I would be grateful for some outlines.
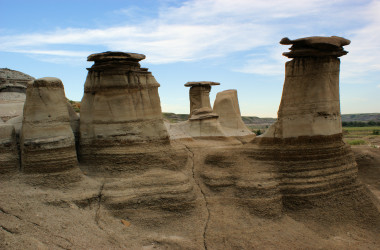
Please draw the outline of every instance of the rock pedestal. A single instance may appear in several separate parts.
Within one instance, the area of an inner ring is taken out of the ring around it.
[[[343,142],[342,137],[339,92],[339,69],[340,61],[338,57],[346,54],[342,46],[349,44],[347,39],[336,37],[310,37],[294,40],[286,38],[281,40],[280,44],[292,44],[291,51],[283,54],[293,59],[286,63],[285,80],[281,103],[279,109],[277,122],[270,127],[265,134],[256,140],[259,146],[252,154],[252,158],[271,162],[278,167],[281,178],[280,184],[284,205],[290,207],[308,204],[318,197],[326,197],[331,194],[352,192],[358,187],[356,162],[348,145]]]
[[[247,127],[242,120],[239,105],[237,94],[237,90],[231,89],[233,90],[227,90],[217,93],[213,107],[214,112],[219,115],[219,122],[225,131],[228,132],[228,135],[235,136],[242,136],[249,135],[253,134]]]
[[[216,85],[220,85],[220,83],[207,81],[201,81],[199,82],[188,82],[184,85],[187,87],[190,87],[189,95],[190,99],[190,112],[189,119],[192,120],[212,118],[217,118],[218,116],[217,114],[213,113],[210,102],[209,94],[211,90],[211,86]]]
[[[348,54],[343,49],[343,45],[350,44],[347,39],[336,37],[309,37],[290,41],[287,37],[281,40],[280,44],[293,44],[289,52],[285,52],[283,55],[294,59],[286,63],[285,70],[285,80],[280,107],[278,113],[278,121],[265,133],[264,137],[269,137],[288,138],[301,136],[330,135],[342,133],[339,96],[339,76],[340,60],[336,57]]]
[[[50,173],[63,171],[77,166],[77,158],[75,148],[75,139],[70,124],[70,120],[67,107],[67,103],[62,82],[56,78],[45,77],[34,81],[28,85],[23,114],[23,119],[20,137],[21,158],[22,171],[29,173]]]
[[[140,67],[139,61],[144,59],[145,55],[132,53],[114,52],[107,52],[89,55],[88,61],[95,61],[94,65],[88,69],[88,75],[85,83],[84,94],[81,104],[80,129],[80,161],[84,163],[94,163],[94,168],[100,164],[118,166],[122,169],[122,165],[130,158],[126,154],[132,146],[141,144],[148,145],[160,145],[169,143],[168,134],[163,122],[158,91],[159,84],[151,73],[145,68]]]
[[[211,107],[209,96],[211,86],[216,85],[220,85],[219,83],[206,81],[201,81],[199,82],[189,82],[185,84],[186,87],[190,87],[189,98],[190,96],[190,111],[189,120],[183,123],[181,123],[175,126],[177,130],[182,130],[183,133],[193,137],[223,136],[225,135],[219,122],[218,121],[218,114],[214,113]]]

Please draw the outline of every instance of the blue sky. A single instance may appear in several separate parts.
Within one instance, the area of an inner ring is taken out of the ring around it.
[[[237,89],[242,114],[263,117],[276,117],[281,97],[284,75],[284,63],[288,60],[280,54],[288,50],[288,46],[281,46],[278,42],[286,36],[292,39],[314,35],[325,36],[338,35],[351,40],[351,45],[345,47],[349,54],[341,58],[341,110],[343,114],[380,112],[380,0],[310,0],[306,1],[294,0],[192,0],[185,1],[161,0],[106,0],[44,0],[0,0],[0,68],[6,67],[24,72],[37,78],[49,76],[58,77],[63,81],[67,98],[81,100],[88,67],[93,63],[85,61],[89,54],[107,51],[123,51],[146,54],[146,59],[140,64],[150,70],[161,85],[159,90],[163,112],[189,113],[188,88],[183,87],[187,81],[216,81],[222,84],[212,88],[211,97],[212,103],[217,92],[229,89]]]

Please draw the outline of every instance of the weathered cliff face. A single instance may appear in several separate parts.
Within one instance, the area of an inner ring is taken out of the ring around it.
[[[219,115],[218,121],[229,136],[242,136],[249,135],[253,134],[247,127],[242,120],[240,110],[237,94],[237,90],[225,90],[217,93],[214,103],[213,107],[213,111]]]
[[[23,114],[23,119],[20,138],[21,159],[22,171],[28,173],[49,173],[58,172],[70,169],[77,166],[77,160],[74,135],[72,131],[62,82],[56,78],[47,77],[36,80],[28,85]]]
[[[80,131],[80,158],[82,162],[104,163],[109,162],[116,164],[126,161],[125,150],[132,145],[142,143],[160,144],[169,142],[168,135],[163,123],[158,89],[159,85],[151,73],[140,67],[139,61],[146,57],[140,54],[116,52],[106,52],[88,56],[88,61],[96,61],[89,70],[85,85],[84,95],[81,104]]]

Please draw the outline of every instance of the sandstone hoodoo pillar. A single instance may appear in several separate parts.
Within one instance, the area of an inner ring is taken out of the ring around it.
[[[197,82],[188,82],[184,85],[187,87],[190,87],[189,95],[190,99],[190,114],[188,123],[185,124],[184,128],[187,134],[193,137],[214,136],[225,136],[221,126],[218,120],[218,114],[214,113],[211,107],[209,96],[211,86],[216,85],[220,85],[220,83],[207,81],[201,81]]]
[[[342,49],[344,45],[348,45],[350,41],[346,39],[338,37],[310,37],[293,40],[287,38],[283,38],[280,43],[284,45],[292,45],[289,52],[285,52],[283,55],[293,59],[287,62],[285,68],[285,80],[280,107],[278,113],[278,120],[275,125],[271,127],[265,136],[272,136],[282,138],[288,138],[301,136],[328,135],[340,134],[342,132],[341,121],[339,95],[339,80],[340,60],[337,58],[348,53]]]
[[[20,137],[21,163],[23,172],[30,173],[50,173],[59,172],[70,169],[77,166],[77,157],[75,147],[75,140],[73,132],[71,128],[69,115],[67,107],[67,103],[62,82],[56,78],[46,77],[34,81],[28,85],[26,93],[26,99],[23,114],[23,119]]]
[[[280,186],[285,206],[295,206],[313,201],[317,197],[326,197],[330,194],[334,194],[356,190],[357,185],[357,169],[354,157],[348,145],[343,142],[342,137],[339,91],[339,72],[340,60],[337,58],[348,53],[343,50],[343,46],[348,45],[350,41],[340,37],[309,37],[293,40],[283,38],[280,43],[286,45],[292,45],[289,52],[283,54],[293,60],[286,62],[284,84],[281,103],[279,109],[277,122],[270,127],[264,135],[257,140],[260,150],[256,152],[254,157],[264,160],[272,161],[278,168],[281,176]]]
[[[189,120],[200,119],[205,118],[218,117],[218,115],[214,114],[211,107],[209,96],[211,90],[211,86],[220,85],[220,83],[207,81],[202,81],[198,82],[188,82],[184,85],[187,87],[190,87],[189,95],[190,99],[190,113]]]
[[[99,165],[119,165],[127,160],[126,152],[129,147],[143,143],[156,144],[169,144],[169,137],[163,122],[158,91],[159,84],[151,73],[145,68],[140,67],[139,61],[144,59],[145,55],[133,53],[113,52],[106,52],[90,55],[87,60],[96,62],[88,70],[88,74],[84,88],[84,95],[81,104],[80,131],[80,161],[89,163],[93,162],[95,168]]]

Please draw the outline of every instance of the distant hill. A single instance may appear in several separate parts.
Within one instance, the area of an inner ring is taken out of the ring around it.
[[[361,114],[346,114],[342,115],[342,121],[345,122],[367,122],[371,121],[380,122],[380,113],[363,113]]]
[[[363,113],[361,114],[346,114],[342,115],[342,121],[345,122],[367,122],[371,121],[380,122],[380,113]],[[275,118],[262,118],[254,116],[242,116],[242,119],[246,125],[258,128],[262,127],[264,128],[274,123],[277,119]],[[164,111],[163,115],[164,119],[169,120],[167,121],[175,123],[177,122],[186,121],[188,118],[188,114],[184,114],[166,113]]]
[[[368,121],[380,122],[380,113],[364,113],[360,114],[342,114],[342,122],[370,122]],[[262,127],[264,128],[274,123],[278,119],[274,118],[262,118],[254,116],[242,116],[242,119],[246,125],[255,127],[259,128]],[[163,112],[163,118],[168,121],[172,123],[182,122],[187,120],[189,115],[187,114],[177,114],[173,113]],[[79,112],[80,102],[76,101],[69,100],[76,112]]]

